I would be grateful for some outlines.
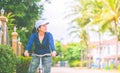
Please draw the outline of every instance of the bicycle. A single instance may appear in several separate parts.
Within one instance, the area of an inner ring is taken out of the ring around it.
[[[51,56],[51,54],[49,53],[47,54],[40,55],[36,54],[31,54],[31,56],[35,56],[40,57],[39,64],[38,69],[39,67],[39,72],[37,73],[44,73],[44,68],[42,66],[42,57],[47,56]]]

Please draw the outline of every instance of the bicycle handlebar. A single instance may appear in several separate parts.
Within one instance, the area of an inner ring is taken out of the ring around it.
[[[45,56],[50,56],[52,55],[48,53],[46,54],[40,55],[36,54],[32,54],[32,56],[42,57]]]
[[[51,56],[51,54],[49,53],[41,55],[32,53],[29,53],[29,56]],[[58,52],[56,56],[59,56],[59,54]],[[23,55],[24,57],[24,52]]]

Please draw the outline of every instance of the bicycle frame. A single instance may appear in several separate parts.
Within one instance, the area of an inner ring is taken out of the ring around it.
[[[44,68],[42,66],[42,57],[47,56],[51,56],[51,54],[49,53],[47,54],[40,55],[36,54],[32,54],[32,56],[36,56],[40,58],[39,63],[39,73],[44,73]]]

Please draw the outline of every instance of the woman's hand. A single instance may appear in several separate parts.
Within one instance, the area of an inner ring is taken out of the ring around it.
[[[57,54],[56,51],[54,51],[51,53],[52,57],[56,57]]]
[[[28,57],[29,55],[29,54],[28,50],[25,50],[24,55],[24,56]]]

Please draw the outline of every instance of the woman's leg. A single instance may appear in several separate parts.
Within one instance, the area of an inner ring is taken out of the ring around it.
[[[50,73],[51,69],[52,61],[52,57],[43,57],[43,61],[42,59],[44,69],[44,73]]]
[[[31,62],[30,61],[30,66],[28,70],[28,73],[36,73],[39,63],[39,57],[33,56]]]

